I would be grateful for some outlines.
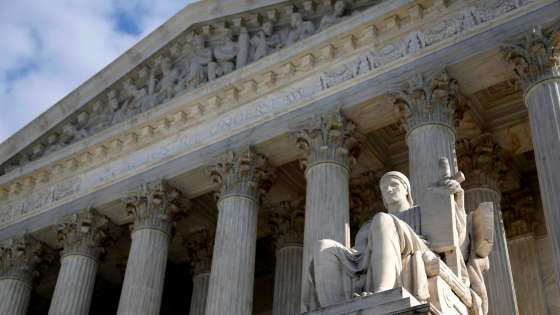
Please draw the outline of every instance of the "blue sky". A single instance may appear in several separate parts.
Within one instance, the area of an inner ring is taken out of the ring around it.
[[[16,1],[0,1],[0,142],[4,141],[107,65],[172,16],[194,0],[46,0],[20,0]]]

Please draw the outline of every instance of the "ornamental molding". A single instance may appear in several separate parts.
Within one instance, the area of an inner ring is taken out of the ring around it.
[[[340,22],[328,32],[321,32],[294,44],[289,50],[283,50],[273,53],[278,62],[271,66],[272,57],[267,57],[246,66],[242,71],[252,81],[234,83],[235,88],[227,90],[226,83],[236,72],[221,77],[199,89],[177,96],[154,108],[137,116],[134,124],[128,121],[92,136],[85,142],[77,142],[38,160],[31,159],[35,151],[39,154],[45,150],[48,141],[14,157],[13,166],[21,161],[26,165],[0,177],[0,227],[45,211],[83,195],[107,181],[119,177],[127,177],[128,172],[158,163],[155,158],[145,159],[137,155],[138,148],[149,148],[149,153],[141,156],[157,156],[159,161],[179,152],[183,154],[197,150],[204,144],[215,142],[217,138],[232,134],[243,128],[250,128],[262,122],[273,113],[277,116],[293,109],[293,105],[301,106],[301,102],[313,98],[318,99],[339,89],[379,75],[394,64],[403,62],[418,54],[426,54],[452,44],[456,40],[480,33],[488,26],[514,19],[553,1],[534,3],[527,1],[502,1],[493,0],[470,3],[449,0],[443,14],[432,8],[425,8],[422,20],[400,21],[400,27],[376,29],[364,26],[364,20],[378,25],[384,23],[385,11],[394,1],[387,1],[376,5],[376,10],[366,10],[359,16],[351,16]],[[321,83],[324,71],[341,71],[339,67],[358,63],[357,71],[352,73],[352,78],[324,88]],[[348,31],[355,37],[333,43],[333,50],[326,49],[327,56],[315,53],[316,47],[308,44],[317,42],[317,38],[323,38],[322,44]],[[403,47],[410,47],[412,35],[416,36],[419,50],[404,53]],[[413,33],[402,30],[408,23],[420,25]],[[445,35],[432,37],[418,33],[418,29]],[[183,140],[164,141],[164,139],[175,135]],[[124,155],[132,157],[127,163],[121,162]],[[195,104],[185,111],[184,103]],[[371,42],[377,43],[371,50]],[[282,70],[270,72],[270,68]],[[375,56],[368,61],[367,55]],[[324,70],[325,66],[334,70]]]
[[[0,279],[17,279],[25,282],[32,286],[35,283],[42,277],[42,273],[48,269],[53,260],[51,256],[44,255],[44,251],[46,247],[44,242],[36,240],[24,231],[19,234],[15,237],[11,237],[4,240],[0,245]]]
[[[458,166],[466,176],[466,180],[461,185],[466,191],[470,188],[479,188],[484,187],[494,189],[499,195],[505,184],[506,176],[510,169],[501,156],[501,149],[499,145],[494,143],[490,133],[484,133],[472,139],[463,139],[456,141],[456,150]]]
[[[278,175],[276,169],[269,164],[267,158],[263,155],[257,154],[251,145],[245,145],[244,147],[235,152],[230,150],[223,153],[221,158],[217,158],[215,162],[209,163],[206,167],[206,171],[210,176],[213,182],[218,185],[218,190],[215,191],[215,197],[218,202],[229,196],[239,196],[246,197],[254,201],[260,205],[262,195],[268,192],[277,180]]]
[[[353,121],[347,120],[342,112],[340,107],[331,112],[323,115],[315,115],[309,118],[308,122],[300,125],[291,127],[291,136],[294,140],[298,150],[302,151],[302,155],[299,159],[301,168],[307,172],[312,166],[321,163],[336,163],[341,165],[350,171],[350,166],[356,163],[356,160],[363,149],[363,142],[356,138],[359,137],[355,131],[356,126]]]
[[[275,240],[273,245],[276,245],[277,251],[286,246],[303,246],[304,225],[305,219],[305,197],[301,197],[291,201],[284,201],[280,203],[275,207],[271,208],[266,218],[269,228],[273,234],[272,236]]]
[[[59,243],[63,249],[61,253],[62,258],[69,255],[82,255],[90,257],[98,262],[103,260],[107,252],[106,248],[113,245],[121,235],[110,230],[110,220],[105,216],[98,214],[92,207],[88,207],[80,212],[75,212],[65,218],[57,219],[52,229],[57,233]]]
[[[526,92],[534,83],[554,77],[560,77],[560,19],[550,26],[543,29],[540,25],[534,25],[525,31],[524,39],[515,40],[510,43],[500,45],[501,50],[506,60],[514,71],[514,76],[510,79],[510,83],[516,87],[521,88]]]
[[[191,273],[193,274],[193,278],[202,273],[210,273],[211,269],[215,238],[215,228],[213,229],[206,229],[194,232],[184,236],[183,241],[183,246],[187,252],[187,254],[191,263]]]
[[[176,188],[170,187],[165,180],[160,179],[151,183],[141,185],[135,189],[123,194],[122,201],[128,213],[132,218],[130,229],[133,233],[141,229],[155,229],[165,233],[170,237],[173,237],[176,222],[182,221],[192,210],[194,203],[187,199],[182,197],[182,193]]]

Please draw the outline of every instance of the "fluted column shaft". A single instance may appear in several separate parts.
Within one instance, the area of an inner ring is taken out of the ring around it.
[[[511,265],[517,298],[517,302],[520,315],[543,315],[547,314],[546,305],[544,298],[544,290],[539,267],[535,239],[532,234],[527,234],[508,240],[508,248],[511,260]]]
[[[256,241],[258,205],[256,201],[245,196],[229,195],[220,200],[218,204],[219,213],[215,241],[206,311],[206,315],[238,314],[243,315],[248,315],[252,313]]]
[[[557,284],[560,290],[560,212],[559,208],[560,202],[560,168],[558,164],[560,160],[560,76],[535,83],[525,94],[525,103],[528,108],[533,145],[536,160],[538,176],[546,221],[546,225],[552,251]]]
[[[484,274],[484,279],[487,290],[489,302],[488,315],[514,315],[518,314],[517,304],[506,239],[500,205],[501,196],[499,192],[491,188],[483,187],[474,187],[465,189],[465,206],[467,211],[474,211],[481,202],[493,202],[494,216],[494,237],[492,249],[488,257],[490,264],[490,268],[486,274]]]
[[[191,298],[190,315],[204,315],[206,312],[206,306],[208,294],[209,285],[210,281],[210,272],[205,272],[197,274],[193,278],[193,293]]]
[[[49,311],[49,315],[87,315],[89,312],[95,281],[96,274],[98,269],[98,264],[96,260],[91,257],[82,255],[65,255],[62,259],[61,267]]]
[[[409,148],[409,154],[410,180],[413,200],[417,200],[427,189],[429,183],[437,182],[439,180],[438,165],[437,161],[442,157],[446,157],[449,161],[451,171],[453,174],[457,172],[457,162],[455,148],[455,132],[448,126],[441,124],[432,124],[428,123],[417,127],[407,133],[407,144]]]
[[[24,315],[26,314],[33,288],[29,283],[20,280],[7,278],[0,280],[0,314],[11,315]]]
[[[347,247],[350,247],[349,224],[349,170],[345,167],[337,163],[331,163],[327,162],[312,165],[306,171],[307,187],[305,221],[302,275],[303,279],[307,279],[309,266],[313,256],[313,245],[317,240],[328,239],[334,240]],[[307,304],[302,310],[311,310],[315,308],[312,289],[310,285],[309,281],[302,281],[302,293],[309,296],[302,296],[302,303]]]
[[[142,228],[132,232],[132,242],[117,314],[122,315],[155,315],[159,314],[160,310],[170,238],[167,234],[157,229]]]
[[[273,309],[272,315],[291,315],[300,313],[300,304],[301,290],[302,274],[303,250],[302,246],[289,245],[278,249],[276,253],[276,264]]]

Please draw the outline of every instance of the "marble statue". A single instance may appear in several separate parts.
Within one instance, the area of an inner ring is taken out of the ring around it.
[[[354,248],[348,248],[332,240],[319,240],[314,245],[313,259],[309,269],[309,280],[312,285],[313,295],[311,308],[331,305],[357,297],[376,293],[403,286],[421,302],[429,302],[432,291],[428,289],[428,276],[435,276],[430,271],[431,266],[436,265],[439,271],[440,256],[432,251],[431,243],[432,239],[422,234],[424,228],[423,223],[422,209],[420,205],[413,205],[410,183],[406,176],[396,171],[387,172],[381,179],[380,184],[384,204],[389,213],[377,213],[370,222],[362,227],[356,236]],[[472,289],[462,289],[470,296],[466,300],[473,314],[480,315],[487,314],[487,297],[482,275],[488,268],[487,251],[482,254],[474,251],[472,212],[467,219],[464,207],[464,192],[459,182],[451,177],[442,177],[441,187],[451,195],[455,201],[456,228],[458,237],[457,244],[460,251],[457,274],[451,276],[458,287]]]
[[[223,44],[219,46],[214,49],[214,56],[218,62],[212,62],[208,64],[208,77],[209,81],[211,81],[218,77],[229,73],[235,70],[235,65],[234,60],[240,51],[239,45],[233,41],[233,37],[231,29],[227,28],[222,29],[223,39]]]
[[[145,111],[154,106],[151,95],[148,95],[146,88],[137,89],[135,85],[129,81],[124,82],[124,88],[126,92],[128,97],[125,103],[130,115],[131,116],[137,113]],[[164,90],[165,83],[161,83],[162,90]],[[162,79],[161,82],[165,82]],[[125,107],[125,105],[122,106]]]
[[[332,14],[323,16],[319,28],[319,30],[323,30],[327,28],[348,18],[343,16],[346,9],[346,5],[344,1],[339,0],[335,2],[334,9],[334,13]]]
[[[208,79],[208,65],[212,62],[214,57],[212,48],[206,48],[204,44],[204,38],[200,35],[196,35],[193,39],[194,54],[191,60],[186,82],[185,83],[187,87],[191,88],[195,88],[205,83]]]
[[[273,26],[271,22],[265,22],[262,26],[262,30],[255,36],[251,39],[251,43],[253,50],[251,58],[252,61],[256,61],[269,55],[275,52],[276,48],[283,42],[279,34],[273,34]]]
[[[179,80],[180,73],[179,73],[178,69],[172,67],[171,61],[169,57],[164,57],[160,62],[160,67],[163,73],[163,78],[157,82],[156,88],[158,92],[154,94],[156,99],[164,95],[164,99],[167,100],[173,98],[179,88],[179,85],[176,86]],[[132,91],[132,94],[135,96],[137,92]],[[145,95],[140,96],[143,98]]]
[[[301,14],[296,12],[291,15],[291,26],[292,28],[289,33],[287,41],[281,44],[279,48],[290,46],[299,41],[313,34],[315,27],[311,21],[303,21]]]
[[[245,27],[241,27],[240,33],[238,37],[238,47],[239,51],[237,55],[236,62],[236,68],[238,69],[243,67],[248,64],[249,60],[251,40],[246,28]]]

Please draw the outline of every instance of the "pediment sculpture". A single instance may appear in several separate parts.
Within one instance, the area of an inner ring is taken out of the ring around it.
[[[463,314],[486,315],[488,311],[488,300],[483,275],[489,268],[488,255],[492,247],[493,229],[493,207],[491,202],[481,203],[477,210],[473,209],[467,214],[464,207],[464,192],[459,183],[465,179],[461,172],[451,176],[448,160],[442,157],[439,162],[440,180],[422,195],[420,205],[414,205],[409,181],[405,175],[395,171],[387,172],[380,180],[383,202],[389,213],[377,213],[371,222],[363,226],[357,234],[354,247],[348,248],[332,240],[321,240],[314,243],[313,256],[306,279],[311,282],[310,291],[311,301],[303,301],[310,310],[404,286],[420,303],[430,302],[444,314]]]

